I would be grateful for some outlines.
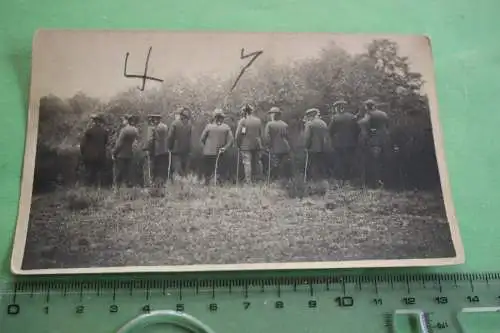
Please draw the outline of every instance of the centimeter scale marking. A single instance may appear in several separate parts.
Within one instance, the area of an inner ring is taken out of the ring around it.
[[[419,325],[413,323],[415,331],[403,331],[414,333],[431,333],[436,330],[453,333],[463,331],[455,330],[453,312],[464,314],[487,312],[495,313],[500,319],[500,273],[452,273],[444,274],[358,275],[283,277],[225,278],[93,278],[81,279],[47,277],[35,279],[27,278],[7,283],[1,291],[0,331],[9,333],[8,329],[15,329],[30,333],[24,326],[27,318],[31,315],[42,321],[41,313],[58,321],[65,310],[81,316],[71,320],[77,320],[87,313],[102,316],[125,311],[129,317],[167,308],[180,312],[196,313],[200,320],[214,320],[213,316],[227,311],[224,315],[242,318],[241,313],[251,313],[262,316],[279,316],[269,309],[296,311],[295,315],[304,315],[304,311],[325,309],[332,310],[327,317],[306,317],[302,318],[302,325],[313,325],[315,321],[328,319],[337,322],[358,321],[364,316],[376,321],[373,332],[398,333],[395,319],[399,316],[414,318]],[[303,332],[305,327],[291,327],[287,332]],[[103,320],[108,321],[109,325],[116,324],[111,317]],[[16,320],[21,312],[25,320]],[[166,305],[161,299],[168,299],[170,303]],[[219,328],[216,332],[230,332]],[[343,318],[335,309],[341,309]],[[213,325],[221,325],[220,319]],[[239,328],[238,332],[247,332]],[[313,322],[307,323],[308,318]]]
[[[145,298],[149,297],[151,290],[162,290],[162,294],[165,295],[166,290],[177,290],[181,299],[183,289],[194,289],[196,294],[199,294],[201,288],[205,290],[210,289],[214,299],[216,293],[222,291],[232,293],[234,288],[242,288],[246,295],[249,287],[259,287],[263,293],[268,287],[275,288],[276,293],[280,296],[282,287],[291,285],[296,293],[298,285],[307,286],[312,296],[314,285],[323,285],[327,291],[339,285],[342,295],[346,295],[346,285],[353,285],[359,291],[369,288],[378,295],[381,284],[390,284],[390,289],[395,290],[395,283],[404,283],[408,295],[413,290],[426,289],[430,283],[434,283],[439,292],[443,291],[443,282],[453,282],[452,286],[458,288],[458,282],[466,282],[470,291],[474,293],[474,281],[488,285],[493,280],[500,282],[500,273],[458,273],[456,274],[379,275],[369,276],[330,276],[320,277],[308,276],[304,277],[240,278],[222,279],[216,278],[194,279],[144,278],[91,278],[87,279],[59,278],[52,277],[33,279],[27,278],[12,282],[8,282],[1,292],[10,294],[15,298],[18,293],[27,293],[31,295],[43,293],[49,298],[52,290],[58,290],[64,294],[71,293],[77,293],[81,296],[85,293],[94,292],[97,296],[101,295],[103,289],[112,290],[115,298],[117,290],[128,290],[131,297],[136,289],[145,292]]]

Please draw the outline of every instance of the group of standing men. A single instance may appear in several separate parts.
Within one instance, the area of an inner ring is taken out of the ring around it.
[[[234,136],[231,129],[224,121],[225,115],[221,109],[215,109],[213,116],[213,122],[208,124],[202,132],[200,142],[203,147],[204,163],[203,167],[205,180],[207,184],[215,174],[219,161],[227,163],[227,159],[220,160],[221,155],[231,146],[235,143],[238,149],[236,164],[239,171],[240,160],[243,165],[243,171],[246,183],[250,183],[263,172],[263,168],[261,155],[264,150],[269,153],[269,176],[275,178],[285,175],[284,169],[289,163],[290,150],[288,125],[281,118],[281,110],[273,106],[268,112],[270,119],[263,128],[261,119],[254,115],[254,109],[246,103],[241,110],[241,118],[238,122]]]
[[[358,115],[345,111],[346,102],[342,100],[333,104],[334,110],[330,125],[321,119],[319,110],[315,108],[309,109],[305,112],[303,142],[306,155],[304,171],[307,179],[319,180],[327,177],[330,161],[329,152],[333,151],[333,162],[335,173],[339,178],[346,179],[351,177],[356,165],[361,163],[364,171],[372,170],[371,177],[365,177],[377,182],[380,178],[380,157],[385,149],[388,138],[388,118],[386,113],[377,109],[374,100],[365,101],[363,111]],[[242,161],[245,182],[250,183],[263,172],[262,153],[267,152],[267,162],[268,178],[292,177],[291,148],[288,124],[281,119],[282,111],[277,107],[272,107],[268,112],[270,119],[263,127],[261,119],[255,115],[253,107],[247,104],[241,110],[241,118],[238,122],[234,136],[230,127],[224,121],[226,116],[221,109],[215,109],[211,120],[205,127],[200,137],[203,156],[203,175],[207,184],[215,175],[221,163],[228,163],[227,159],[220,158],[228,148],[235,144],[238,149],[237,169]],[[188,171],[190,154],[192,150],[192,127],[189,108],[181,108],[176,113],[174,121],[168,127],[162,120],[161,114],[150,114],[147,139],[144,149],[147,154],[148,173],[153,184],[162,186],[174,171],[183,177]],[[111,153],[114,164],[114,184],[119,185],[131,185],[134,148],[139,139],[138,116],[126,116]],[[86,168],[90,183],[99,183],[106,159],[106,146],[108,142],[108,133],[104,126],[103,118],[94,114],[92,125],[86,132],[80,146],[84,164]]]
[[[335,177],[343,180],[352,179],[358,172],[364,184],[375,186],[382,182],[383,162],[390,142],[388,114],[378,109],[374,100],[370,99],[363,102],[364,106],[357,115],[345,110],[347,102],[343,100],[338,101],[333,104],[333,115],[328,125],[320,117],[320,111],[314,108],[306,111],[304,141],[306,153],[306,162],[305,171],[309,171],[312,179],[322,179],[328,176],[328,170],[332,170]]]
[[[149,123],[146,142],[143,149],[146,153],[148,182],[161,186],[171,175],[174,170],[181,175],[186,175],[188,168],[189,155],[191,151],[191,131],[190,114],[188,108],[181,108],[176,112],[175,119],[169,127],[162,120],[161,114],[152,114],[148,116]],[[134,166],[134,156],[140,137],[139,126],[139,118],[134,115],[123,116],[123,122],[114,146],[111,150],[111,158],[113,162],[113,183],[118,186],[133,186],[134,182],[133,172]],[[107,159],[107,147],[109,140],[109,131],[105,128],[103,116],[98,115],[91,115],[92,123],[86,131],[80,143],[80,149],[83,163],[86,169],[87,183],[91,185],[98,185],[103,183],[103,177]]]

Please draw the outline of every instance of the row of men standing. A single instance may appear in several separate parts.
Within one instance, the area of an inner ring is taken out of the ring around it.
[[[342,99],[333,104],[333,115],[328,125],[321,119],[319,110],[314,108],[306,111],[304,136],[305,140],[306,160],[310,164],[305,168],[310,170],[311,177],[321,179],[328,176],[329,170],[333,170],[335,177],[343,180],[353,179],[357,173],[365,185],[376,186],[382,184],[384,165],[390,145],[389,120],[387,113],[378,109],[374,100],[367,99],[357,115],[345,110],[347,102]]]
[[[188,167],[189,156],[191,148],[191,125],[189,121],[189,113],[187,109],[181,109],[175,114],[175,119],[169,128],[161,120],[161,116],[156,114],[150,115],[146,143],[143,149],[147,155],[147,173],[154,182],[162,184],[169,176],[169,171],[175,170],[182,175],[186,174]],[[85,132],[80,143],[80,149],[83,163],[86,173],[86,182],[90,185],[102,184],[107,163],[107,146],[109,142],[109,132],[105,127],[105,123],[102,115],[91,115],[92,123]],[[134,156],[139,140],[140,133],[138,128],[139,118],[133,114],[123,117],[123,122],[114,146],[111,150],[111,158],[113,162],[113,183],[117,185],[125,185],[130,186],[134,185],[133,174],[135,165]]]
[[[339,101],[334,104],[335,111],[329,126],[321,119],[319,110],[314,108],[307,110],[304,119],[304,131],[303,142],[306,153],[306,171],[309,179],[321,179],[327,176],[330,160],[328,153],[333,148],[334,154],[333,162],[337,175],[341,178],[350,178],[356,163],[363,163],[375,173],[373,177],[376,182],[380,178],[377,163],[388,138],[388,121],[387,114],[375,108],[375,101],[369,100],[364,103],[364,112],[357,116],[344,110],[345,101]],[[281,119],[281,110],[273,106],[268,112],[270,119],[263,127],[261,119],[254,115],[253,108],[247,104],[241,109],[242,117],[239,121],[234,136],[230,127],[224,121],[226,116],[221,109],[215,109],[212,120],[204,129],[200,137],[203,155],[203,175],[207,184],[215,174],[216,163],[228,163],[227,159],[219,159],[235,142],[238,149],[238,160],[242,160],[245,182],[249,183],[263,171],[262,152],[267,152],[269,172],[272,178],[283,176],[288,177],[292,175],[291,151],[288,124]],[[183,108],[176,113],[176,118],[169,128],[157,114],[150,115],[148,134],[144,149],[147,153],[148,171],[155,184],[162,185],[174,171],[183,176],[187,174],[191,149],[192,128],[189,109]],[[139,138],[138,119],[135,115],[124,118],[124,125],[120,131],[112,152],[112,157],[115,167],[115,182],[119,185],[132,183],[130,175],[133,167],[133,149]],[[98,182],[98,176],[104,166],[108,136],[107,132],[104,128],[102,117],[93,116],[93,124],[85,134],[80,146],[84,163],[88,172],[90,183]],[[362,156],[362,162],[355,157]]]

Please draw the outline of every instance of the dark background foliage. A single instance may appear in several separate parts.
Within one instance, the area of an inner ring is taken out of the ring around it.
[[[181,77],[167,78],[159,88],[141,92],[135,88],[118,94],[106,102],[79,93],[65,101],[52,94],[40,99],[40,111],[37,156],[34,184],[34,191],[50,190],[59,185],[75,184],[81,177],[81,171],[78,145],[92,113],[102,113],[111,134],[110,149],[113,144],[121,123],[121,117],[127,114],[135,114],[141,117],[141,134],[144,139],[147,113],[161,113],[168,125],[173,119],[173,112],[180,106],[190,107],[192,114],[194,151],[192,155],[194,172],[202,153],[198,139],[214,108],[224,107],[228,116],[226,121],[234,130],[239,116],[239,107],[244,103],[250,103],[255,106],[257,116],[266,121],[266,113],[272,105],[283,109],[283,118],[290,126],[294,158],[299,170],[303,161],[301,142],[302,120],[306,109],[316,107],[320,109],[323,118],[328,124],[331,116],[331,105],[340,98],[348,100],[347,110],[357,114],[366,98],[373,98],[379,103],[379,107],[390,116],[392,144],[398,147],[392,154],[387,169],[387,184],[399,187],[439,187],[439,181],[427,97],[422,94],[423,77],[419,74],[411,71],[408,58],[399,55],[397,44],[389,40],[374,40],[363,54],[352,55],[333,44],[321,51],[316,58],[285,65],[277,64],[271,60],[259,59],[242,78],[231,95],[225,98],[232,81],[206,77],[191,80]],[[143,154],[138,146],[137,153],[137,182],[141,184]],[[229,163],[229,169],[224,171],[227,177],[234,177],[235,163]],[[225,158],[235,161],[235,148],[226,154]]]

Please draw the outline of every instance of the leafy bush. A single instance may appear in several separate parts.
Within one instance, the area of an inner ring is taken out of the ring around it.
[[[68,184],[79,180],[78,169],[68,162],[60,163],[50,161],[63,159],[60,152],[68,147],[76,148],[92,113],[102,113],[111,135],[110,150],[114,144],[124,115],[131,114],[140,116],[141,146],[145,140],[147,113],[161,113],[168,125],[173,119],[173,111],[180,106],[188,106],[192,111],[193,134],[192,172],[200,174],[201,149],[198,138],[216,106],[225,108],[228,117],[226,121],[234,131],[239,117],[239,107],[244,103],[250,103],[255,106],[257,116],[267,122],[267,110],[272,106],[279,106],[283,111],[283,119],[289,124],[296,170],[301,170],[303,163],[301,136],[303,129],[302,119],[306,108],[318,107],[326,123],[330,120],[330,105],[340,98],[348,100],[347,110],[357,114],[365,99],[374,98],[382,103],[381,108],[390,116],[393,141],[398,147],[397,152],[391,155],[387,183],[399,186],[439,186],[439,179],[436,175],[437,165],[435,159],[427,97],[422,94],[421,89],[424,82],[420,74],[411,72],[408,59],[398,55],[397,43],[387,40],[374,40],[363,54],[352,55],[333,44],[321,51],[318,57],[290,64],[280,65],[268,60],[259,60],[243,77],[231,95],[225,98],[232,81],[206,77],[191,80],[181,77],[167,77],[160,87],[143,92],[133,89],[118,94],[107,103],[80,93],[67,100],[50,95],[40,99],[40,114],[37,168],[35,175],[35,189],[46,188],[48,184],[61,182],[61,173]],[[236,165],[236,149],[232,148],[224,155],[228,162],[224,173],[227,179],[235,179]],[[138,146],[136,184],[141,184],[143,177],[144,157]],[[107,169],[109,184],[112,178],[112,162]],[[72,149],[72,157],[79,156],[78,149]],[[52,164],[59,164],[59,168],[54,169]]]

